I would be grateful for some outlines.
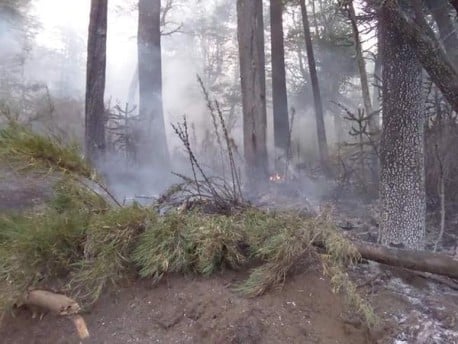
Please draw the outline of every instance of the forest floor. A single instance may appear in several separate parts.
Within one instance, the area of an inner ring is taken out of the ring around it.
[[[435,280],[406,270],[370,262],[356,266],[349,272],[361,293],[370,301],[381,321],[375,329],[369,330],[350,312],[339,295],[333,294],[328,279],[323,277],[321,264],[317,263],[312,266],[298,268],[294,274],[288,277],[282,289],[272,290],[263,296],[250,299],[242,297],[233,292],[230,286],[247,277],[247,272],[222,271],[209,278],[175,275],[168,276],[153,288],[148,280],[132,281],[107,291],[89,312],[84,314],[91,336],[85,343],[287,343],[356,344],[360,343],[427,344],[450,344],[458,342],[458,289]],[[29,310],[21,309],[6,315],[0,323],[0,343],[17,344],[79,343],[72,323],[67,319],[48,314],[41,319],[33,318]],[[14,211],[39,205],[50,196],[50,184],[37,176],[20,177],[8,170],[0,170],[0,213]],[[338,209],[339,220],[356,235],[370,241],[376,233],[376,228],[369,219],[366,208],[347,204]],[[450,224],[448,235],[453,236],[457,229],[456,224]]]

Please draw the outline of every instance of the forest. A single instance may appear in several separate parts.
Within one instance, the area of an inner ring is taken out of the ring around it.
[[[408,343],[432,344],[458,342],[458,55],[458,0],[77,0],[0,0],[0,338],[6,343]]]

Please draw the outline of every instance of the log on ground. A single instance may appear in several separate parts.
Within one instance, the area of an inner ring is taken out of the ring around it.
[[[458,261],[451,256],[443,254],[425,251],[418,251],[390,248],[379,245],[359,242],[352,242],[359,252],[362,258],[369,260],[374,261],[388,265],[401,267],[413,270],[427,272],[445,276],[455,279],[458,279]]]

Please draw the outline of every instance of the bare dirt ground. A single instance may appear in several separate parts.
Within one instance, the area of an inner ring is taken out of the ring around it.
[[[84,315],[92,337],[86,343],[268,343],[327,343],[356,344],[371,343],[363,326],[344,322],[344,308],[338,297],[331,292],[328,281],[315,271],[293,276],[281,291],[274,291],[262,297],[251,299],[241,298],[230,290],[229,285],[242,275],[229,272],[209,279],[178,276],[169,277],[156,287],[149,287],[147,282],[138,282],[128,287],[104,295],[91,312]],[[6,343],[24,344],[33,343],[78,343],[73,326],[68,320],[56,318],[48,314],[42,321],[31,319],[29,312],[23,311],[14,319],[10,317],[4,320],[1,338],[8,339]]]
[[[458,344],[458,291],[450,286],[402,269],[390,268],[376,263],[360,264],[350,272],[360,292],[368,298],[382,321],[376,329],[370,331],[353,316],[344,305],[341,297],[332,293],[329,282],[321,273],[321,267],[318,263],[289,276],[282,290],[274,290],[259,298],[249,299],[241,297],[232,291],[231,286],[247,277],[247,273],[226,271],[209,278],[173,275],[166,278],[159,285],[152,287],[149,281],[135,281],[106,292],[93,308],[83,315],[87,323],[91,336],[85,343],[269,343],[286,343],[357,344],[361,343],[400,344]],[[42,319],[32,319],[32,313],[24,308],[4,316],[0,324],[0,343],[17,344],[79,343],[72,323],[67,319],[48,314]],[[40,178],[32,176],[24,179],[9,171],[3,170],[0,175],[0,213],[18,210],[36,205],[49,197],[49,186]],[[358,218],[355,214],[349,221],[358,228],[361,236],[367,235],[370,241],[375,229],[360,219],[364,214]]]

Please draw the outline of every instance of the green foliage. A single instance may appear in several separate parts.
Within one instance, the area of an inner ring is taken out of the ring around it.
[[[94,303],[107,285],[115,283],[136,272],[139,276],[151,278],[154,283],[159,282],[164,275],[171,272],[192,273],[207,276],[223,268],[237,269],[250,264],[258,264],[246,281],[234,287],[239,292],[248,296],[259,296],[270,288],[282,285],[293,268],[299,264],[314,264],[318,255],[313,245],[322,244],[329,254],[323,256],[325,269],[330,276],[336,292],[342,290],[353,307],[372,323],[372,310],[356,292],[356,288],[344,273],[346,264],[350,264],[359,258],[355,248],[337,233],[327,212],[317,217],[304,217],[294,213],[272,213],[251,209],[229,216],[197,212],[172,212],[160,217],[154,210],[135,205],[124,208],[110,208],[94,194],[69,183],[61,183],[56,186],[56,196],[47,209],[41,213],[19,215],[0,218],[0,309],[8,308],[17,301],[25,290],[51,284],[57,280],[64,292],[77,298],[84,306]]]
[[[241,232],[232,218],[225,216],[205,215],[197,213],[184,214],[175,212],[161,218],[141,236],[137,248],[134,253],[133,258],[139,268],[141,277],[152,277],[155,282],[159,281],[163,274],[169,272],[193,272],[205,275],[209,275],[225,265],[235,269],[245,263],[245,258],[238,246],[242,241],[243,237]]]
[[[6,216],[0,218],[0,309],[10,307],[28,287],[49,282],[66,274],[70,265],[81,256],[81,245],[84,240],[85,230],[88,219],[87,213],[76,210],[62,213],[51,208],[41,214]]]
[[[333,262],[327,262],[325,265],[325,273],[331,277],[331,283],[334,293],[339,293],[343,294],[346,302],[352,310],[361,316],[369,327],[372,327],[378,324],[379,320],[370,304],[358,293],[355,285],[342,267],[342,266]]]
[[[107,282],[115,283],[125,275],[131,264],[130,255],[137,240],[137,236],[144,230],[146,226],[156,222],[156,217],[155,213],[135,205],[127,208],[114,209],[93,216],[88,224],[84,245],[83,256],[72,265],[75,269],[72,275],[70,282],[71,289],[78,298],[88,304],[95,302],[99,297]]]
[[[88,178],[93,178],[94,173],[87,161],[83,158],[80,148],[76,145],[63,145],[57,138],[53,138],[40,135],[25,127],[11,121],[6,127],[0,129],[0,159],[7,161],[22,170],[27,169],[50,171],[59,171],[65,173],[71,173]]]

